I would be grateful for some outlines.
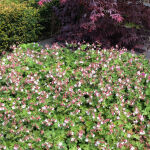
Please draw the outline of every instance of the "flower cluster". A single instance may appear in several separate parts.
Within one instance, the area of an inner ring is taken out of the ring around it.
[[[142,56],[138,56],[134,54],[128,53],[126,49],[117,50],[113,48],[108,50],[102,49],[96,45],[84,44],[79,44],[74,51],[67,48],[71,46],[67,42],[65,47],[52,46],[54,48],[41,49],[38,44],[33,43],[31,44],[23,44],[13,50],[14,52],[2,58],[0,65],[0,149],[13,149],[17,150],[32,149],[61,149],[65,150],[70,149],[91,149],[95,150],[100,149],[128,149],[132,150],[141,149],[145,150],[149,148],[150,123],[149,118],[150,82],[150,67],[147,60]]]
[[[37,3],[41,6],[45,3],[51,2],[53,0],[41,0]]]

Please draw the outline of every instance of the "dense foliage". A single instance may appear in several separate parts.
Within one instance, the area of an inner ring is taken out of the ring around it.
[[[44,7],[39,7],[38,1],[40,0],[16,0],[20,3],[25,3],[29,6],[31,6],[39,10],[38,11],[38,12],[40,16],[40,21],[39,23],[45,28],[42,31],[42,35],[47,36],[52,36],[58,32],[60,27],[60,22],[59,22],[55,13],[53,10],[53,6],[58,7],[59,7],[59,0],[54,0],[50,3],[46,3],[48,4],[43,6]]]
[[[36,44],[24,44],[14,49],[14,52],[3,57],[0,63],[0,149],[13,150],[29,150],[33,149],[40,150],[47,150],[51,149],[56,150],[100,150],[104,149],[121,150],[146,150],[150,148],[150,90],[150,67],[147,60],[143,57],[128,53],[125,49],[118,50],[114,49],[107,50],[101,49],[99,45],[79,44],[68,45],[66,42],[67,47],[62,48],[57,45],[53,45],[53,48],[42,49]],[[72,46],[75,51],[69,51]]]
[[[39,16],[38,10],[32,7],[28,7],[25,3],[17,3],[17,1],[13,2],[3,0],[1,1],[0,2],[0,53],[5,50],[10,50],[10,46],[16,44],[22,43],[26,43],[36,41],[41,33],[42,27],[39,23],[40,19],[40,14]]]
[[[54,36],[60,29],[61,22],[58,19],[54,11],[53,10],[53,6],[59,7],[59,0],[54,0],[50,3],[48,3],[48,4],[38,8],[39,10],[40,17],[41,19],[40,24],[44,27],[43,34],[44,36],[47,35],[50,37],[50,36]]]
[[[150,8],[144,6],[136,0],[117,1],[113,0],[60,0],[60,7],[54,7],[54,11],[61,21],[62,25],[62,29],[60,34],[58,40],[78,41],[82,41],[84,40],[90,42],[100,41],[105,47],[109,47],[113,45],[125,46],[129,48],[137,47],[136,42],[141,44],[145,39],[145,35],[143,38],[143,34],[146,35],[145,29],[150,29]],[[40,0],[38,5],[43,5],[43,3],[48,2],[52,2],[52,0]]]

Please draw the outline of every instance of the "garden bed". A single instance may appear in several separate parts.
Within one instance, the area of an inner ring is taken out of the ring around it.
[[[32,44],[21,44],[18,48],[14,49],[13,53],[6,55],[1,59],[0,68],[0,148],[10,150],[14,149],[25,150],[34,149],[39,150],[44,149],[79,150],[116,149],[114,150],[141,149],[146,150],[150,148],[150,131],[150,109],[149,105],[150,95],[150,67],[147,60],[143,57],[128,53],[126,49],[118,50],[113,48],[109,50],[101,49],[99,44],[95,44],[91,45],[87,44],[67,44],[67,47],[62,48],[57,45],[53,45],[53,48],[42,49],[38,44]],[[76,51],[69,51],[73,48]]]

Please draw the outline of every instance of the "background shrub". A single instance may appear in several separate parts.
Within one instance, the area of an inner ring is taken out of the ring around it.
[[[97,41],[101,42],[103,47],[107,47],[108,48],[117,44],[121,47],[125,46],[125,47],[129,49],[137,47],[137,43],[143,44],[146,38],[147,34],[144,29],[150,29],[150,16],[149,14],[150,8],[144,6],[140,1],[139,3],[135,0],[118,1],[112,0],[93,0],[95,1],[87,0],[60,0],[60,7],[54,8],[57,15],[61,21],[62,26],[60,34],[57,40],[78,41],[84,41],[93,43],[93,42]],[[52,2],[48,0],[40,0],[39,4],[41,5],[45,2]]]
[[[47,5],[42,6],[42,7],[38,5],[39,0],[18,0],[21,4],[22,2],[27,4],[27,5],[35,8],[38,9],[40,17],[40,21],[39,24],[43,27],[42,34],[43,36],[39,39],[42,39],[48,36],[49,37],[55,35],[53,34],[57,34],[60,29],[60,24],[61,24],[53,9],[53,7],[59,7],[60,3],[59,4],[59,0],[54,0],[50,3],[45,4]]]
[[[44,28],[43,33],[44,36],[49,35],[47,36],[52,36],[58,33],[60,29],[61,25],[61,23],[54,11],[53,8],[54,7],[59,7],[59,0],[54,0],[50,3],[47,3],[47,4],[39,8],[39,12],[41,20],[40,23]],[[37,2],[36,4],[38,4]]]
[[[30,42],[37,41],[39,35],[41,35],[41,30],[44,28],[39,24],[40,20],[40,16],[37,9],[27,5],[27,3],[17,3],[17,1],[13,2],[7,1],[1,1],[0,4],[0,52],[2,52],[2,48],[4,50],[9,50],[10,46],[16,44],[16,45],[20,43],[26,43]]]

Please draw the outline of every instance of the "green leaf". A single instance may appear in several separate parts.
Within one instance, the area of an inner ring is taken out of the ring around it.
[[[124,27],[129,28],[133,28],[140,29],[142,27],[140,25],[130,22],[129,23],[125,23]]]
[[[148,96],[150,95],[150,88],[148,89],[147,89],[145,93],[146,93],[147,97]]]
[[[81,50],[85,50],[87,47],[87,45],[85,44],[83,45],[81,45]]]

